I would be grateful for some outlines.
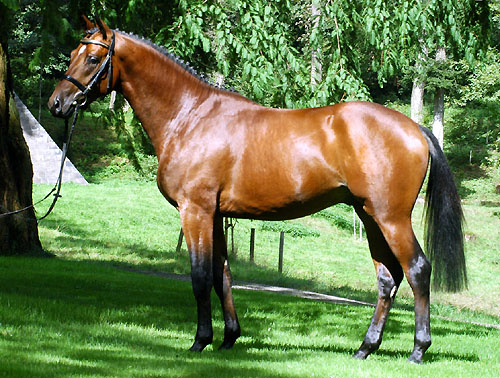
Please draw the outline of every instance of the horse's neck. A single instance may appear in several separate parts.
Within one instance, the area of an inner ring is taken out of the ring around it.
[[[131,43],[132,47],[122,56],[118,50],[117,55],[120,60],[120,74],[122,91],[124,96],[128,100],[149,136],[158,155],[160,155],[170,137],[179,134],[179,130],[185,126],[188,116],[197,105],[202,102],[211,90],[208,86],[186,71],[176,63],[153,48],[147,45],[127,37],[125,43]]]

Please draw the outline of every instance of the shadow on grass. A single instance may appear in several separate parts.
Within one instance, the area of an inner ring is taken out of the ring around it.
[[[332,353],[349,359],[361,342],[372,311],[369,307],[329,304],[267,293],[235,291],[235,300],[238,306],[244,335],[230,352],[213,352],[210,346],[202,355],[187,352],[196,329],[196,308],[189,283],[123,271],[91,262],[78,262],[55,259],[11,258],[0,258],[0,362],[0,370],[13,375],[62,376],[70,373],[112,375],[118,373],[126,375],[182,376],[200,374],[204,376],[288,376],[286,367],[291,361],[306,364],[311,356],[329,361]],[[373,355],[395,359],[408,356],[413,344],[413,313],[397,310],[394,317],[388,319],[385,340],[401,339],[403,347],[382,348]],[[478,362],[479,356],[459,350],[456,354],[452,351],[428,353],[425,360],[431,362],[454,359]],[[223,327],[218,302],[214,295],[211,300],[214,311],[214,343],[216,348],[222,341]],[[436,321],[432,328],[435,335],[448,335],[463,329],[456,324],[446,321]],[[485,331],[470,326],[466,331],[469,338],[483,338]],[[276,366],[281,366],[281,372],[276,372]]]
[[[124,258],[119,261],[113,261],[114,264],[143,269],[158,271],[186,274],[190,273],[189,257],[184,249],[179,254],[172,248],[157,250],[140,243],[132,243],[128,241],[116,240],[102,240],[88,232],[81,226],[67,219],[62,219],[57,216],[44,220],[43,226],[49,229],[60,231],[60,235],[56,236],[58,243],[69,250],[83,251],[87,250],[96,251],[103,250],[107,251],[111,249],[119,251]],[[255,282],[303,290],[318,291],[318,283],[310,279],[292,277],[279,273],[274,269],[252,263],[240,256],[230,255],[229,260],[234,278],[240,281]],[[321,291],[322,293],[370,303],[376,303],[377,297],[377,290],[375,284],[372,290],[359,290],[345,285]],[[127,256],[138,256],[133,262],[127,263]],[[58,252],[49,250],[49,252],[56,253]]]
[[[78,251],[85,251],[114,250],[119,251],[124,258],[114,263],[144,269],[185,274],[190,274],[189,257],[184,249],[178,254],[171,246],[161,250],[152,248],[142,243],[135,243],[119,239],[107,240],[88,232],[84,227],[68,219],[55,215],[51,218],[44,220],[43,226],[49,229],[59,231],[59,235],[54,238],[66,249]],[[240,281],[255,282],[304,290],[319,291],[323,293],[370,303],[376,303],[377,297],[377,289],[374,284],[373,290],[357,290],[347,285],[334,287],[330,287],[326,290],[319,290],[318,283],[311,279],[291,277],[277,272],[277,270],[261,265],[257,265],[240,256],[230,255],[229,260],[234,278]],[[132,262],[126,263],[126,256],[135,256],[139,257]]]

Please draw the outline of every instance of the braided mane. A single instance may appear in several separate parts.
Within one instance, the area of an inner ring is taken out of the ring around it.
[[[221,86],[215,83],[202,73],[203,74],[199,74],[190,64],[169,51],[166,47],[157,45],[147,38],[141,37],[135,34],[117,30],[115,31],[119,33],[129,37],[138,42],[143,43],[149,46],[163,55],[179,66],[187,72],[199,80],[215,88],[231,92],[238,93],[234,88],[228,88],[224,86]]]

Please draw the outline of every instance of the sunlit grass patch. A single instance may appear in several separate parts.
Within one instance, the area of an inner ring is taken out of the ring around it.
[[[183,282],[119,270],[101,264],[50,259],[0,258],[0,372],[9,377],[99,376],[215,376],[220,377],[251,376],[281,377],[326,376],[340,377],[351,376],[399,377],[402,368],[409,377],[426,376],[447,377],[453,373],[458,376],[499,376],[500,331],[488,328],[433,318],[433,345],[427,354],[422,366],[410,366],[406,361],[413,345],[413,312],[402,309],[392,309],[381,348],[366,361],[353,360],[351,356],[361,342],[372,313],[372,307],[340,305],[318,302],[275,294],[236,290],[234,295],[244,333],[231,351],[217,352],[223,336],[223,322],[217,299],[213,295],[214,343],[201,354],[186,352],[192,343],[196,327],[196,308],[189,282]]]

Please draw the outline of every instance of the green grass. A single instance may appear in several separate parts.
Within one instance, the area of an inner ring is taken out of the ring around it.
[[[180,226],[178,214],[162,197],[153,182],[109,182],[84,186],[66,184],[54,212],[39,224],[40,238],[45,249],[57,257],[52,259],[0,258],[0,376],[213,376],[290,377],[315,376],[386,376],[430,377],[469,376],[500,377],[500,330],[466,322],[500,324],[499,296],[500,266],[498,243],[500,236],[500,206],[479,206],[475,201],[466,205],[467,256],[470,284],[469,291],[452,295],[433,292],[431,309],[433,344],[426,354],[423,367],[406,363],[413,345],[414,321],[411,292],[406,282],[402,285],[387,325],[381,349],[364,362],[350,357],[360,344],[372,315],[373,307],[334,305],[272,294],[235,290],[235,301],[244,334],[231,352],[223,353],[215,351],[223,336],[223,324],[218,302],[213,295],[215,342],[200,355],[186,352],[193,340],[196,328],[195,304],[190,284],[116,269],[120,266],[189,274],[189,261],[185,246],[179,255],[175,251]],[[376,300],[376,279],[366,240],[354,240],[351,225],[352,210],[345,206],[337,206],[310,217],[284,223],[239,220],[235,227],[235,252],[229,256],[235,280],[261,282],[311,290],[372,302]],[[285,231],[284,273],[277,273],[279,231]],[[250,228],[256,228],[255,265],[249,262],[248,252]],[[414,216],[417,237],[422,235],[421,219],[422,205],[417,205]],[[34,189],[34,199],[42,197],[51,187],[37,184]],[[37,210],[43,212],[45,204]]]
[[[422,366],[409,365],[406,360],[413,344],[413,313],[395,308],[388,323],[382,348],[366,361],[353,360],[350,356],[359,345],[373,308],[358,306],[334,305],[273,294],[234,290],[244,334],[231,352],[219,352],[210,346],[201,355],[187,352],[196,328],[194,304],[189,283],[121,271],[102,264],[54,259],[0,258],[0,375],[11,377],[106,376],[301,377],[307,376],[336,377],[368,376],[373,377],[400,377],[403,371],[405,377],[465,377],[469,376],[496,377],[500,375],[500,331],[477,326],[433,318],[433,344]],[[214,297],[214,317],[215,347],[221,342],[223,333],[221,315]]]
[[[163,199],[154,183],[112,182],[87,186],[65,185],[60,200],[51,216],[39,224],[40,236],[45,249],[63,259],[101,261],[155,270],[187,274],[191,270],[185,244],[181,254],[175,253],[180,227],[178,212]],[[346,206],[336,206],[310,217],[284,223],[238,220],[235,227],[235,252],[229,256],[233,274],[236,280],[261,282],[317,291],[372,302],[376,300],[376,278],[365,237],[362,241],[354,239],[352,232],[352,210]],[[466,219],[466,232],[471,239],[466,245],[470,284],[469,291],[456,294],[432,293],[434,310],[449,315],[450,311],[460,318],[473,317],[478,321],[499,323],[500,269],[498,242],[500,234],[500,207],[465,205]],[[277,273],[279,238],[279,231],[290,230],[285,235],[284,274]],[[414,298],[405,280],[398,294],[397,305],[411,307]],[[414,214],[414,224],[418,238],[422,239],[422,205],[417,204]],[[256,228],[255,265],[249,262],[249,250],[250,228]],[[34,198],[39,198],[48,190],[48,186],[36,186]]]
[[[112,113],[107,109],[108,103],[104,101],[97,101],[90,106],[91,111],[80,112],[71,143],[71,147],[68,152],[68,157],[77,167],[88,182],[96,183],[112,179],[117,179],[141,181],[152,181],[156,180],[157,158],[153,154],[153,149],[149,140],[145,140],[145,134],[140,126],[131,126],[131,121],[133,117],[131,110],[124,115],[127,122],[123,124],[112,124],[120,121],[109,119]],[[47,109],[43,109],[40,122],[56,143],[61,146],[64,138],[64,121],[53,117]]]

